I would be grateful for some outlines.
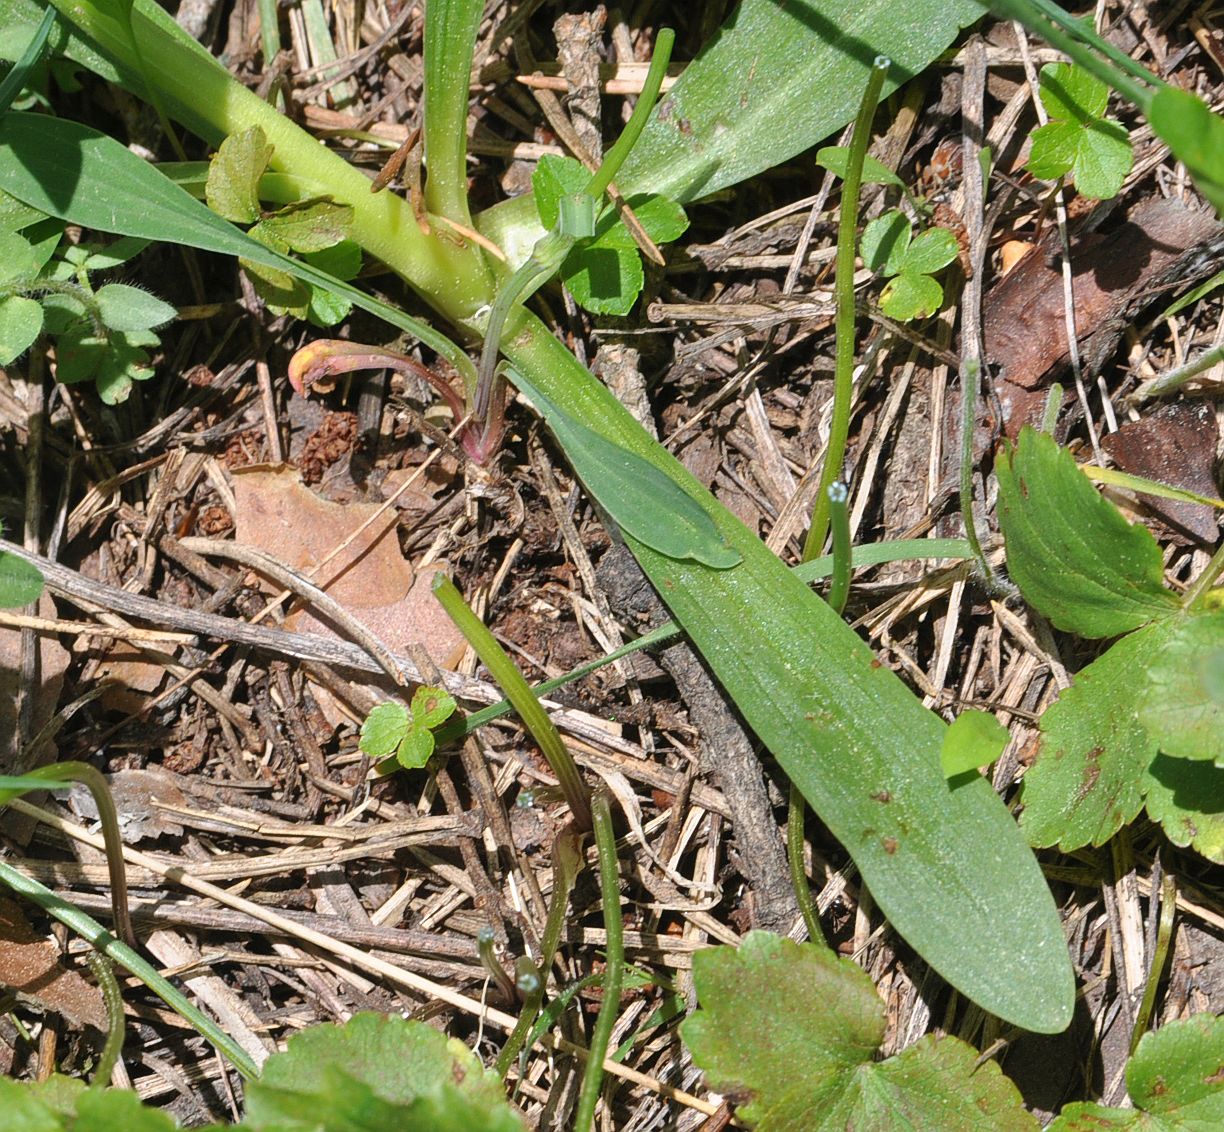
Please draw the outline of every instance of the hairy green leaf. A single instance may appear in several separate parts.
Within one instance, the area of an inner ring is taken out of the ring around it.
[[[1079,1102],[1068,1104],[1048,1128],[1048,1132],[1101,1132],[1108,1128],[1147,1132],[1204,1132],[1224,1126],[1224,1076],[1220,1073],[1224,1054],[1224,1018],[1206,1014],[1199,1014],[1169,1023],[1157,1031],[1145,1033],[1126,1068],[1127,1091],[1134,1107],[1124,1109]]]
[[[1217,766],[1224,766],[1224,612],[1184,618],[1164,649],[1148,663],[1146,674],[1146,687],[1139,695],[1139,720],[1164,754],[1177,758],[1197,760],[1213,760]]]
[[[1137,815],[1143,799],[1142,776],[1158,752],[1155,743],[1136,717],[1136,702],[1142,693],[1143,670],[1153,654],[1162,650],[1177,629],[1175,623],[1167,619],[1124,637],[1075,676],[1073,684],[1040,716],[1041,742],[1036,760],[1024,776],[1022,795],[1024,807],[1021,825],[1034,846],[1058,845],[1064,852],[1087,845],[1101,845]]]
[[[1027,601],[1059,628],[1088,637],[1112,637],[1174,613],[1180,608],[1176,596],[1164,588],[1162,556],[1158,545],[1144,526],[1128,524],[1117,508],[1101,497],[1076,467],[1073,458],[1048,436],[1025,427],[1018,442],[996,465],[999,482],[999,521],[1006,541],[1008,569]]]
[[[1035,1132],[1038,1123],[1025,1112],[1018,1091],[992,1061],[979,1068],[977,1050],[954,1038],[929,1038],[882,1062],[874,1060],[884,1033],[884,1007],[865,971],[816,944],[799,944],[758,930],[748,934],[737,949],[719,946],[696,953],[692,970],[701,1008],[681,1026],[681,1035],[715,1091],[750,1099],[737,1114],[760,1132],[832,1132],[852,1128],[859,1132],[889,1132],[897,1128],[938,1128],[947,1132],[976,1132],[980,1127]]]
[[[109,329],[122,332],[153,330],[171,321],[177,314],[175,307],[139,288],[124,284],[113,283],[104,285],[96,293],[103,321]]]

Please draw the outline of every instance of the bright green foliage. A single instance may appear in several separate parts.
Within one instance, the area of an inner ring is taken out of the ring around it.
[[[579,242],[567,255],[560,269],[561,280],[582,307],[597,314],[624,315],[631,309],[645,283],[640,253],[613,205],[608,204],[598,216],[593,237]],[[575,159],[546,155],[538,163],[532,179],[535,200],[542,225],[549,231],[557,227],[563,202],[583,191],[592,175]],[[658,195],[638,196],[628,202],[645,231],[657,245],[677,239],[689,225],[681,205]]]
[[[275,150],[260,127],[253,126],[224,140],[210,163],[205,190],[208,207],[230,222],[253,225],[247,234],[269,248],[284,255],[295,252],[304,256],[308,262],[340,279],[354,278],[361,268],[360,249],[348,239],[352,230],[352,207],[317,198],[301,201],[264,214],[257,191]],[[243,258],[241,262],[270,308],[277,314],[289,313],[323,327],[335,325],[349,315],[352,303],[279,269]]]
[[[898,210],[891,210],[868,224],[862,235],[861,250],[865,266],[890,279],[881,293],[880,304],[886,314],[900,321],[929,317],[938,310],[943,300],[942,286],[931,276],[956,259],[958,247],[954,233],[938,227],[928,229],[915,238],[908,218]]]
[[[852,1127],[858,1132],[884,1132],[899,1128],[938,1128],[945,1132],[972,1132],[983,1127],[1029,1132],[1039,1125],[1024,1111],[1018,1091],[992,1061],[976,1069],[977,1050],[954,1038],[926,1038],[899,1055],[880,1062],[875,1059],[885,1028],[884,1006],[866,972],[818,945],[798,943],[756,930],[745,937],[738,949],[720,946],[696,953],[692,970],[701,1008],[681,1026],[681,1034],[713,1090],[749,1100],[736,1115],[761,1132],[831,1132]]]
[[[861,176],[861,184],[881,184],[904,188],[904,183],[897,174],[871,155],[865,154]],[[848,164],[849,148],[844,146],[825,146],[818,150],[816,156],[816,163],[832,172],[844,180]]]
[[[423,1132],[522,1132],[523,1124],[506,1101],[498,1075],[488,1071],[462,1042],[449,1038],[424,1023],[364,1012],[355,1016],[342,1027],[327,1025],[313,1027],[290,1039],[287,1052],[269,1059],[260,1078],[248,1085],[246,1115],[242,1126],[260,1132],[285,1132],[344,1129],[348,1132],[385,1132],[389,1129],[419,1129]]]
[[[1082,68],[1063,63],[1043,66],[1040,76],[1040,98],[1051,121],[1032,132],[1032,147],[1027,167],[1034,176],[1048,181],[1069,174],[1080,194],[1096,199],[1110,199],[1116,195],[1133,164],[1133,154],[1127,130],[1116,120],[1105,116],[1109,93],[1105,84]]]
[[[456,710],[455,700],[442,689],[424,686],[417,689],[412,699],[411,710],[393,701],[380,704],[371,711],[361,729],[360,749],[373,758],[382,759],[394,754],[404,769],[419,769],[427,763],[435,748],[435,741],[432,731],[443,724]]]
[[[1058,845],[1064,850],[1103,843],[1137,815],[1142,804],[1176,844],[1191,845],[1210,860],[1224,860],[1224,770],[1210,762],[1221,758],[1220,725],[1223,695],[1224,615],[1207,607],[1188,611],[1162,584],[1161,554],[1147,529],[1129,524],[1115,507],[1099,495],[1071,458],[1050,437],[1025,429],[1017,448],[998,463],[1000,523],[1007,543],[1009,569],[1027,600],[1058,626],[1094,638],[1129,633],[1076,675],[1074,683],[1042,716],[1040,753],[1024,778],[1022,826],[1034,846]]]
[[[1203,1132],[1224,1127],[1224,1018],[1201,1014],[1169,1023],[1158,1031],[1145,1033],[1126,1069],[1127,1090],[1134,1107],[1123,1109],[1085,1103],[1069,1104],[1049,1127],[1049,1132],[1102,1132],[1107,1129],[1124,1129],[1133,1132]]]
[[[1008,740],[1008,732],[991,713],[975,710],[966,710],[956,717],[945,733],[941,750],[941,765],[944,775],[949,778],[990,765],[1000,756]]]
[[[1177,597],[1163,587],[1163,566],[1159,547],[1144,526],[1129,524],[1115,506],[1106,501],[1078,470],[1072,457],[1048,436],[1025,427],[1015,448],[999,462],[999,521],[1007,543],[1009,572],[1028,600],[1059,628],[1087,637],[1114,637],[1177,610]]]
[[[0,231],[0,364],[9,364],[31,347],[42,333],[53,339],[56,347],[56,378],[67,385],[93,379],[103,401],[115,405],[128,397],[133,381],[144,380],[153,374],[149,353],[160,344],[154,330],[175,318],[175,307],[129,284],[111,283],[95,288],[90,274],[118,266],[146,246],[140,241],[119,241],[109,249],[86,243],[59,248],[64,225],[41,214],[20,210],[8,210],[18,228]]]
[[[1224,612],[1187,619],[1178,626],[1174,636],[1147,668],[1146,690],[1139,707],[1139,719],[1164,753],[1175,758],[1214,761],[1217,767],[1224,766]]]
[[[1148,113],[1150,124],[1157,135],[1170,146],[1176,157],[1186,165],[1198,187],[1219,213],[1224,214],[1224,119],[1210,110],[1201,98],[1175,87],[1163,86],[1152,97]]]
[[[9,552],[0,552],[0,608],[17,608],[37,600],[42,592],[44,583],[41,575],[37,569],[23,559]]]
[[[171,1117],[155,1108],[143,1106],[134,1091],[117,1089],[91,1090],[77,1080],[57,1075],[42,1083],[26,1084],[0,1077],[0,1110],[3,1114],[3,1127],[14,1132],[173,1132],[179,1127]]]

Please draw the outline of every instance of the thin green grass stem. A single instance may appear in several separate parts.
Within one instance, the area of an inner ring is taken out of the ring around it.
[[[623,936],[615,836],[607,793],[600,791],[593,799],[592,807],[606,942],[601,1006],[593,1029],[577,1105],[574,1128],[579,1132],[589,1132],[593,1128],[595,1112],[604,1076],[603,1063],[606,1058],[612,1032],[618,1014],[624,971]]]
[[[1224,571],[1224,543],[1222,543],[1200,575],[1195,580],[1183,595],[1182,604],[1184,609],[1193,609],[1211,588]]]
[[[265,72],[271,70],[281,49],[281,40],[279,32],[279,17],[277,0],[257,0],[257,5],[260,27],[260,42]]]
[[[1207,370],[1224,361],[1224,345],[1212,348],[1191,361],[1141,385],[1131,397],[1131,401],[1136,404],[1174,392],[1187,382]]]
[[[548,914],[541,942],[541,954],[537,972],[538,978],[536,988],[527,995],[517,1022],[497,1060],[496,1071],[503,1079],[519,1055],[539,1013],[544,996],[548,977],[558,948],[564,927],[566,910],[571,892],[584,863],[581,847],[581,838],[569,827],[561,830],[554,840],[552,856],[553,872],[553,886]]]
[[[821,554],[828,531],[829,517],[828,489],[840,475],[848,437],[853,390],[853,372],[856,344],[855,330],[856,310],[854,291],[854,268],[857,239],[857,221],[863,164],[870,139],[872,123],[890,61],[878,56],[870,73],[853,129],[841,199],[835,269],[835,366],[832,422],[811,521],[801,559],[807,561]]]
[[[555,726],[511,658],[466,603],[450,579],[439,572],[432,583],[433,593],[504,693],[541,750],[557,778],[577,827],[584,831],[591,829],[590,794],[571,755],[565,746]]]
[[[102,953],[95,951],[89,954],[87,960],[101,990],[107,1015],[108,1025],[107,1035],[91,1083],[93,1088],[105,1088],[110,1081],[122,1051],[125,1029],[125,1017],[120,987],[114,973],[112,961]]]
[[[994,573],[986,557],[977,534],[973,500],[973,471],[974,467],[973,442],[976,423],[976,412],[980,389],[980,364],[976,358],[968,358],[961,367],[962,390],[959,484],[959,501],[966,538],[970,545],[979,574],[989,587],[995,584]]]
[[[105,846],[111,892],[113,917],[120,937],[134,949],[137,943],[130,917],[122,840],[116,807],[104,776],[94,766],[78,761],[66,761],[29,771],[18,779],[0,778],[0,807],[11,799],[34,789],[65,788],[73,782],[82,784],[89,790],[97,809]]]
[[[828,487],[829,509],[833,548],[833,569],[831,583],[827,599],[828,603],[839,615],[843,612],[849,591],[851,571],[851,536],[847,503],[848,499],[848,489],[845,483],[838,481]]]
[[[51,29],[55,23],[56,13],[54,8],[48,7],[39,25],[21,56],[0,83],[0,114],[8,109],[14,98],[26,83],[28,77],[44,54]]]
[[[806,810],[806,800],[796,784],[792,781],[789,786],[787,828],[787,857],[793,890],[810,940],[814,943],[826,942],[812,895],[805,868],[805,846],[804,829]]]
[[[246,1052],[212,1021],[195,1007],[155,969],[129,946],[117,939],[97,922],[41,884],[0,859],[0,881],[18,895],[26,898],[79,935],[125,970],[137,978],[228,1058],[237,1070],[247,1079],[258,1077],[258,1068]]]
[[[1040,431],[1053,436],[1057,423],[1057,419],[1061,409],[1064,392],[1064,388],[1059,382],[1053,382],[1049,389],[1041,420]]]
[[[1161,907],[1156,940],[1147,979],[1131,1037],[1129,1055],[1133,1057],[1140,1041],[1149,1028],[1159,986],[1173,936],[1176,908],[1177,885],[1174,878],[1166,874],[1163,879],[1161,889]]]
[[[490,927],[482,927],[477,934],[478,953],[482,967],[497,985],[508,1001],[513,1001],[515,997],[515,983],[497,957],[494,951],[495,933]]]

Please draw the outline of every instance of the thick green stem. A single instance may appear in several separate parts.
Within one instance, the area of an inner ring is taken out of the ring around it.
[[[512,704],[543,753],[555,775],[571,811],[575,825],[583,831],[591,828],[589,792],[574,761],[555,726],[515,664],[490,631],[468,606],[451,580],[439,572],[432,585],[433,593]]]
[[[601,791],[595,795],[592,805],[606,943],[601,1006],[593,1029],[576,1111],[574,1127],[579,1132],[588,1132],[593,1127],[595,1110],[603,1079],[603,1063],[606,1057],[612,1031],[618,1014],[624,971],[623,936],[615,836],[607,794]]]
[[[870,139],[872,121],[890,63],[887,59],[877,58],[871,71],[854,125],[842,190],[835,267],[835,367],[833,412],[829,439],[820,476],[812,518],[802,554],[804,562],[821,554],[828,529],[829,511],[828,488],[840,475],[848,437],[853,389],[856,307],[854,297],[854,268],[857,238],[857,218],[863,164]]]

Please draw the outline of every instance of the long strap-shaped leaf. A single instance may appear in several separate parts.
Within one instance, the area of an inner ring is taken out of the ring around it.
[[[945,727],[839,617],[734,517],[717,503],[537,321],[506,346],[528,396],[565,404],[568,415],[654,465],[705,510],[725,540],[744,560],[724,571],[663,552],[624,529],[627,545],[743,715],[832,832],[850,852],[873,896],[899,933],[947,980],[985,1009],[1029,1030],[1058,1033],[1068,1025],[1075,997],[1072,971],[1054,902],[1030,848],[989,782],[977,776],[952,788],[940,770],[940,750]],[[620,485],[601,481],[578,452],[574,461],[596,501],[615,493]]]

